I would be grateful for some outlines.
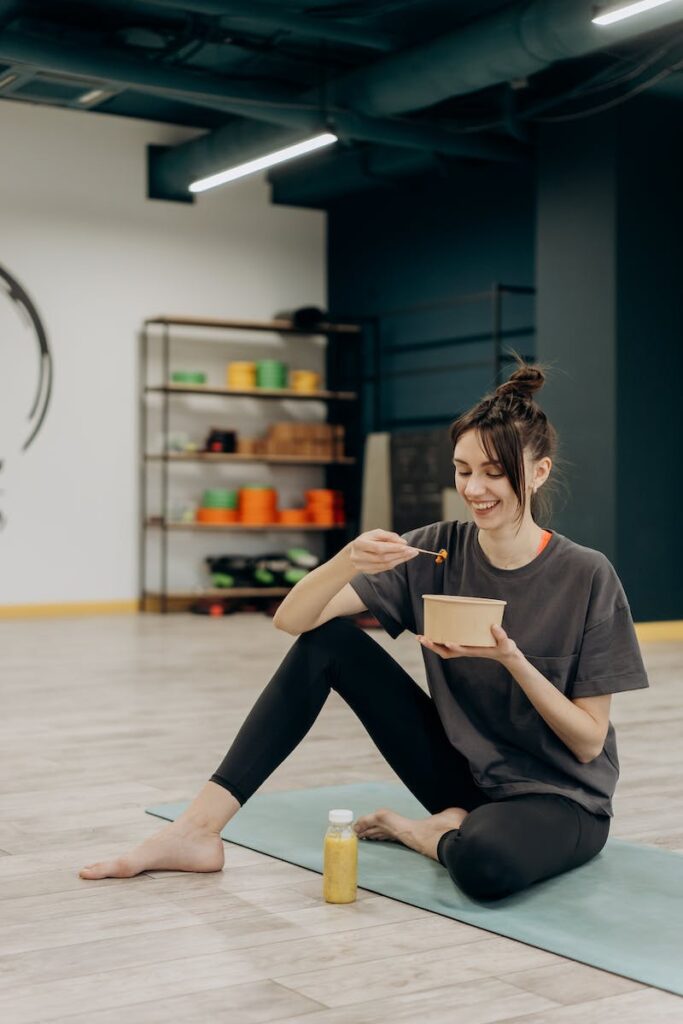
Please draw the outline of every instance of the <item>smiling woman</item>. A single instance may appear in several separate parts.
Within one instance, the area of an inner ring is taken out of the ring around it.
[[[616,573],[603,554],[578,545],[539,522],[538,491],[547,485],[557,445],[557,435],[532,397],[545,381],[542,369],[521,362],[509,380],[452,425],[457,490],[474,510],[475,522],[438,522],[401,536],[379,529],[363,534],[294,586],[275,615],[275,626],[299,637],[254,706],[220,765],[183,816],[125,857],[88,867],[82,877],[137,873],[146,867],[181,866],[186,870],[218,870],[222,864],[212,839],[308,733],[333,688],[349,704],[397,775],[431,815],[414,822],[384,807],[356,821],[356,832],[365,839],[395,839],[442,863],[455,883],[472,898],[497,899],[589,861],[603,848],[608,836],[619,763],[614,730],[608,719],[610,694],[648,686],[626,597]],[[505,603],[503,626],[492,626],[490,646],[435,643],[424,635],[424,594],[488,599]],[[429,695],[377,643],[343,617],[368,608],[393,638],[407,628],[422,643]],[[420,554],[447,553],[446,560]]]
[[[538,554],[549,538],[549,532],[538,525],[550,519],[552,505],[547,485],[556,457],[558,442],[556,431],[542,410],[533,400],[533,394],[544,385],[544,373],[540,366],[529,366],[517,356],[518,367],[509,380],[452,424],[450,435],[454,450],[455,481],[458,492],[472,509],[475,522],[482,528],[480,543],[490,560],[501,568],[514,568],[525,564]]]
[[[517,356],[520,365],[508,380],[452,425],[451,432],[458,490],[478,514],[482,515],[496,505],[502,505],[498,512],[505,513],[514,498],[515,518],[523,527],[527,503],[525,492],[529,497],[529,516],[536,520],[550,519],[550,503],[542,500],[538,490],[547,482],[556,456],[558,444],[557,433],[543,411],[533,400],[533,394],[543,387],[545,376],[540,366],[528,366]],[[502,485],[486,485],[490,480],[502,480]]]

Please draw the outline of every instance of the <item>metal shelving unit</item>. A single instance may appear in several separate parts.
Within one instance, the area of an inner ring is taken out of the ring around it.
[[[179,530],[205,532],[222,532],[226,531],[249,532],[320,532],[327,533],[340,530],[346,530],[346,525],[326,526],[311,523],[294,525],[275,523],[264,525],[256,525],[240,523],[218,524],[211,524],[195,522],[178,522],[165,520],[160,517],[147,517],[146,526],[150,528],[155,527],[170,530]]]
[[[326,404],[327,421],[344,424],[347,450],[359,451],[361,426],[359,394],[342,386],[341,373],[348,372],[350,347],[355,381],[361,378],[363,326],[352,323],[326,323],[311,331],[297,330],[290,321],[281,319],[269,321],[225,320],[179,316],[158,316],[144,321],[140,354],[140,509],[139,610],[158,609],[163,612],[201,597],[229,599],[277,598],[286,595],[288,588],[245,587],[220,590],[208,587],[198,592],[170,591],[168,587],[169,536],[173,531],[286,533],[315,532],[325,536],[325,557],[331,557],[356,530],[360,497],[359,459],[353,453],[336,458],[230,453],[177,453],[168,451],[172,402],[188,395],[221,397],[226,400],[246,398],[270,402],[279,400],[316,401]],[[206,465],[258,463],[322,467],[326,486],[344,490],[347,514],[345,526],[271,524],[260,526],[245,524],[213,524],[176,522],[169,518],[170,471],[174,465],[193,462]],[[326,379],[331,388],[314,392],[300,392],[289,389],[268,389],[238,390],[219,387],[170,383],[172,327],[185,327],[223,331],[260,331],[286,335],[327,337]],[[161,429],[164,451],[158,454],[147,451],[148,414],[147,401],[149,395],[161,395]],[[158,589],[149,590],[147,578],[147,544],[150,529],[158,533],[160,549],[160,579]],[[161,489],[161,514],[152,516],[148,508],[148,472],[152,464],[159,464]],[[161,384],[149,384],[150,350],[155,340],[160,344]]]
[[[273,389],[259,388],[256,396],[260,399],[292,399],[308,401],[355,401],[357,397],[356,392],[338,392],[323,390],[307,392],[299,392],[292,389]],[[170,384],[166,386],[149,387],[145,388],[148,393],[177,394],[201,394],[214,396],[245,397],[254,398],[255,390],[242,390],[193,385],[177,384]]]
[[[447,424],[459,412],[452,408],[431,412],[425,415],[396,417],[387,409],[383,395],[390,391],[391,381],[403,378],[424,380],[424,388],[431,388],[435,377],[456,380],[458,372],[474,369],[490,369],[492,382],[497,386],[513,358],[504,351],[504,343],[508,342],[533,347],[535,332],[533,318],[515,327],[506,324],[506,298],[525,298],[532,302],[535,296],[535,287],[495,283],[487,290],[457,295],[443,300],[384,310],[377,312],[372,327],[372,371],[370,375],[371,391],[371,429],[376,431],[432,427]],[[449,330],[435,337],[421,325],[420,318],[442,312]],[[396,325],[409,323],[413,325],[414,340],[395,342],[386,339]],[[476,330],[460,327],[462,311],[480,310],[481,321]],[[391,357],[415,356],[415,365],[398,369],[391,365]],[[474,345],[481,346],[481,354],[474,358],[458,358],[458,351]],[[424,355],[437,351],[443,355],[438,363],[423,364]]]
[[[271,464],[306,465],[354,465],[357,461],[355,457],[345,456],[330,458],[314,456],[264,455],[257,455],[238,453],[220,453],[206,452],[190,453],[172,452],[167,454],[146,453],[145,458],[149,461],[164,461],[186,463],[190,462],[209,463],[232,463],[239,464],[253,462]]]

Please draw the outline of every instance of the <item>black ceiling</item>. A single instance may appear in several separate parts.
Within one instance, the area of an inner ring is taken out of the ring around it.
[[[213,0],[179,0],[35,3],[30,0],[0,0],[0,98],[166,122],[208,130],[218,140],[233,136],[245,152],[258,151],[273,124],[273,141],[301,133],[303,123],[340,119],[345,145],[359,159],[383,157],[394,164],[416,149],[429,157],[519,159],[533,142],[534,126],[542,120],[582,118],[649,89],[683,93],[683,19],[647,32],[618,40],[606,34],[604,48],[573,56],[575,41],[563,10],[590,12],[592,5],[575,0],[573,10],[562,0],[538,0],[525,4],[503,0],[388,0],[376,3],[321,0],[308,4],[287,0],[248,0],[236,3]],[[487,76],[456,82],[451,96],[446,70],[435,67],[440,40],[460,40],[486,51]],[[537,24],[525,39],[520,77],[511,76],[510,38],[501,36],[501,76],[496,75],[496,34],[507,19],[530,7],[538,13]],[[545,57],[529,64],[540,44]]]

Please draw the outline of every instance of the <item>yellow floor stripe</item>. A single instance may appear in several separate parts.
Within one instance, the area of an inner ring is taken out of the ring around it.
[[[0,619],[13,619],[128,614],[138,613],[139,608],[137,600],[121,600],[119,601],[5,605],[0,605]],[[635,628],[639,642],[683,641],[683,621],[669,621],[636,623]]]
[[[129,600],[121,601],[63,603],[43,604],[0,605],[0,619],[40,618],[53,617],[131,614],[138,611],[138,602]]]
[[[674,641],[683,641],[683,621],[662,621],[660,622],[654,622],[636,623],[635,626],[637,637],[640,642]]]

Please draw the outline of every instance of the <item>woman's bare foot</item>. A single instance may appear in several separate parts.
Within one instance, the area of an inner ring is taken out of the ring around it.
[[[130,852],[116,858],[91,864],[81,869],[78,875],[85,879],[100,879],[108,877],[129,878],[147,870],[164,870],[199,872],[216,872],[222,870],[225,858],[224,846],[220,833],[179,820],[171,823],[144,841]]]
[[[216,872],[222,870],[225,858],[223,843],[220,836],[222,830],[240,808],[240,803],[226,788],[209,780],[177,820],[167,825],[126,854],[117,858],[88,865],[79,871],[80,877],[87,879],[99,879],[107,877],[131,877],[147,870],[167,870],[197,872]]]
[[[396,841],[434,859],[438,859],[436,852],[438,841],[445,832],[460,827],[468,812],[461,808],[450,808],[424,819],[416,820],[404,817],[389,809],[384,808],[358,819],[353,827],[360,838]]]

